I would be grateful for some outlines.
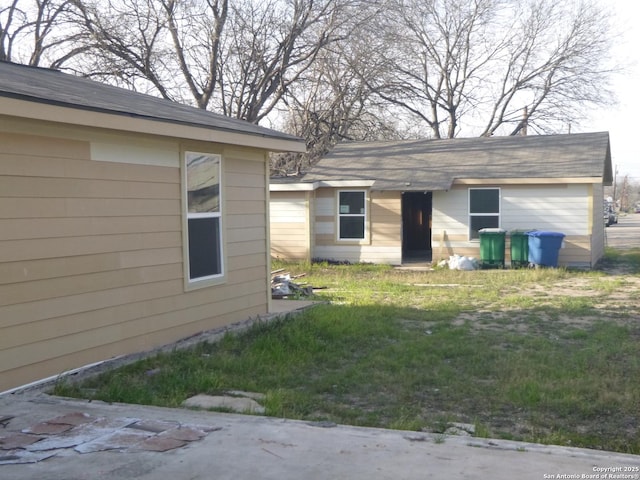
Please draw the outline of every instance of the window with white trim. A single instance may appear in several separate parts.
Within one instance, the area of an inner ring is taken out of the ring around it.
[[[499,228],[500,224],[500,188],[469,188],[469,239],[479,239],[479,230],[485,228]]]
[[[338,238],[341,240],[361,240],[365,238],[366,204],[366,192],[362,190],[355,191],[338,191]]]
[[[188,278],[191,282],[221,277],[223,272],[222,229],[221,200],[221,159],[219,155],[191,152],[185,152],[186,201],[186,214],[188,245]]]

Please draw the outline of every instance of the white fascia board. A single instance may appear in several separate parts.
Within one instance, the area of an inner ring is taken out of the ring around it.
[[[269,191],[311,191],[315,190],[320,186],[318,182],[310,182],[308,183],[299,182],[295,183],[269,183]]]
[[[371,187],[375,182],[375,180],[331,180],[327,181],[319,181],[321,187],[336,187],[340,188],[361,187]]]
[[[460,178],[454,180],[453,185],[497,185],[501,184],[524,185],[564,184],[598,184],[603,182],[602,177],[570,177],[557,178],[553,177],[545,178],[537,178],[528,177],[524,178],[496,178],[478,179],[468,178],[464,179]]]

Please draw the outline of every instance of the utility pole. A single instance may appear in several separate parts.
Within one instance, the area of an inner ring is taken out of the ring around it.
[[[622,192],[620,196],[620,210],[622,211],[626,211],[628,207],[628,175],[625,175],[622,186]]]

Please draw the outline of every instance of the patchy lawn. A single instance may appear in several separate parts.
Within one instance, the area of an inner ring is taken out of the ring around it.
[[[161,354],[78,383],[60,382],[53,392],[60,395],[176,407],[189,396],[239,390],[265,393],[266,415],[289,418],[411,430],[442,432],[454,421],[475,425],[475,435],[601,449],[640,454],[640,268],[640,250],[622,252],[609,251],[601,271],[586,272],[557,269],[487,270],[468,272],[441,270],[418,272],[371,265],[277,264],[294,273],[306,273],[305,282],[326,288],[316,291],[318,300],[328,301],[294,317],[255,325],[242,333],[226,335],[220,342],[200,344],[190,349]]]

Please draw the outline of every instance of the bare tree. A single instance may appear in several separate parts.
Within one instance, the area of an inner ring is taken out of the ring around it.
[[[373,95],[364,78],[375,77],[380,66],[376,59],[377,44],[382,41],[372,19],[384,12],[385,0],[369,0],[365,2],[345,2],[340,13],[342,19],[333,26],[333,39],[319,51],[313,63],[289,87],[277,109],[279,118],[284,118],[283,128],[307,140],[307,153],[297,155],[275,155],[272,159],[272,171],[282,174],[296,174],[308,167],[340,141],[349,140],[372,140],[384,138],[397,138],[396,120],[390,116],[388,104],[382,104],[377,96]]]
[[[583,117],[587,106],[611,104],[615,96],[607,87],[609,78],[616,67],[607,65],[612,38],[607,23],[608,15],[601,7],[589,2],[569,3],[544,1],[525,4],[518,16],[517,29],[524,33],[518,37],[512,36],[508,59],[497,76],[502,80],[495,83],[491,112],[487,119],[482,135],[492,135],[503,126],[510,135],[518,134],[529,126],[541,131],[553,131],[578,122]]]
[[[35,66],[41,65],[53,68],[59,68],[72,58],[86,50],[85,46],[81,45],[82,33],[77,27],[75,6],[73,0],[13,0],[6,5],[0,6],[0,60],[17,62]]]
[[[340,26],[345,20],[346,7],[354,2],[350,0],[270,0],[264,1],[244,0],[233,3],[225,51],[226,56],[222,64],[220,108],[227,115],[257,123],[272,113],[289,89],[298,82],[303,74],[313,66],[320,51],[341,38]]]
[[[222,37],[228,14],[228,0],[207,0],[207,9],[205,15],[187,8],[184,2],[179,2],[175,0],[161,0],[165,12],[174,50],[181,73],[190,92],[199,108],[207,108],[216,89],[219,80]]]
[[[364,67],[359,67],[357,71],[349,66],[349,61],[361,62],[365,57],[345,58],[345,47],[341,47],[336,51],[325,50],[312,67],[283,100],[287,110],[282,112],[287,121],[285,125],[288,131],[306,139],[307,143],[307,153],[299,155],[283,155],[275,156],[272,163],[272,170],[281,174],[293,172],[297,173],[305,169],[326,153],[338,142],[348,140],[377,140],[383,138],[397,138],[397,130],[392,119],[388,118],[386,106],[376,105],[376,99],[361,77]]]
[[[225,0],[73,0],[83,14],[84,27],[91,38],[94,49],[83,68],[86,74],[151,92],[156,91],[162,97],[220,111],[227,115],[257,123],[271,113],[287,90],[314,61],[319,51],[333,40],[333,32],[340,19],[340,6],[350,0],[239,0],[232,2]]]
[[[132,89],[155,93],[165,98],[178,101],[183,100],[183,84],[175,73],[181,72],[175,50],[171,48],[170,22],[177,28],[178,19],[168,19],[166,15],[178,15],[181,11],[170,1],[159,2],[155,0],[73,0],[82,14],[83,27],[87,33],[91,51],[77,67],[77,73],[122,85]]]
[[[606,92],[606,82],[611,71],[606,62],[611,35],[607,33],[607,13],[588,0],[577,2],[570,0],[535,0],[520,2],[505,0],[397,0],[392,16],[380,26],[393,40],[382,54],[393,67],[371,87],[385,100],[404,109],[407,113],[423,122],[434,138],[453,137],[459,134],[463,123],[484,135],[490,135],[506,129],[509,134],[517,134],[526,125],[558,129],[558,121],[576,122],[587,105],[611,99],[610,92]]]

